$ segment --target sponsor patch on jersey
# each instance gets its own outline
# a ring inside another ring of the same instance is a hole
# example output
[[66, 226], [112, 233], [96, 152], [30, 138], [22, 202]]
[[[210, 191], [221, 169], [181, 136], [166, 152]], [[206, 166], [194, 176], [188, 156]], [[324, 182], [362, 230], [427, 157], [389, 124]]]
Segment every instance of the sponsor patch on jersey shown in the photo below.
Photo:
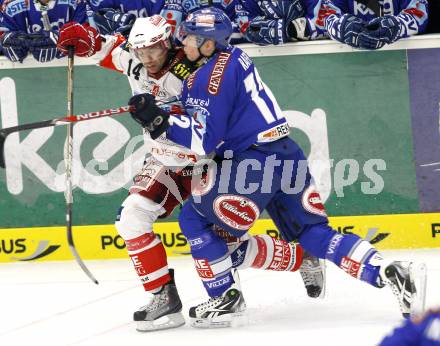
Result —
[[276, 271], [284, 271], [289, 267], [291, 258], [292, 258], [291, 249], [290, 247], [279, 240], [274, 240], [274, 253], [272, 261], [269, 265], [269, 268]]
[[218, 279], [206, 283], [206, 286], [211, 289], [216, 288], [229, 284], [230, 280], [230, 276], [223, 276]]
[[214, 212], [221, 221], [232, 228], [240, 230], [248, 230], [258, 218], [260, 213], [258, 206], [251, 200], [243, 196], [231, 195], [223, 195], [216, 198], [213, 203], [214, 208]]
[[303, 192], [302, 201], [303, 208], [309, 212], [313, 214], [315, 214], [323, 216], [327, 216], [324, 205], [323, 204], [320, 196], [318, 192], [316, 191], [315, 186], [311, 185]]
[[210, 265], [207, 259], [194, 259], [196, 268], [197, 271], [199, 276], [203, 279], [207, 279], [214, 278], [214, 274]]
[[180, 79], [183, 80], [187, 79], [191, 73], [194, 69], [190, 64], [186, 63], [186, 61], [183, 61], [178, 63], [172, 68], [171, 73]]
[[334, 235], [331, 240], [327, 251], [327, 255], [334, 255], [336, 250], [343, 238], [343, 235], [339, 234]]
[[263, 143], [271, 142], [277, 140], [281, 138], [289, 135], [290, 131], [289, 125], [287, 123], [283, 123], [283, 124], [278, 125], [268, 130], [259, 133], [257, 139], [258, 142]]
[[350, 275], [356, 278], [359, 278], [361, 269], [362, 268], [361, 264], [348, 257], [344, 256], [346, 257], [343, 257], [340, 264], [340, 268], [342, 269]]
[[185, 151], [180, 151], [178, 147], [174, 148], [166, 147], [165, 146], [161, 147], [157, 146], [159, 147], [152, 147], [151, 150], [151, 154], [160, 160], [160, 157], [171, 157], [180, 160], [187, 160], [195, 163], [197, 160], [196, 155], [184, 152]]
[[208, 91], [211, 95], [216, 95], [218, 94], [223, 77], [226, 67], [230, 59], [231, 55], [231, 53], [227, 52], [223, 52], [219, 54], [219, 55], [213, 69], [209, 78]]

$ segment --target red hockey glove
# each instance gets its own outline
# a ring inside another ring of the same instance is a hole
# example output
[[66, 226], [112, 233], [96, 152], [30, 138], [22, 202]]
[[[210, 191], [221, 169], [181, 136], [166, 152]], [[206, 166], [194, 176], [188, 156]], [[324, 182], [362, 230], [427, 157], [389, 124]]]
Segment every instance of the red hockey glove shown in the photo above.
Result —
[[68, 47], [72, 45], [75, 49], [75, 55], [82, 57], [90, 57], [100, 50], [102, 41], [101, 37], [95, 29], [87, 24], [80, 24], [76, 22], [69, 22], [62, 26], [59, 33], [59, 38], [57, 44], [57, 48], [66, 55], [68, 54]]

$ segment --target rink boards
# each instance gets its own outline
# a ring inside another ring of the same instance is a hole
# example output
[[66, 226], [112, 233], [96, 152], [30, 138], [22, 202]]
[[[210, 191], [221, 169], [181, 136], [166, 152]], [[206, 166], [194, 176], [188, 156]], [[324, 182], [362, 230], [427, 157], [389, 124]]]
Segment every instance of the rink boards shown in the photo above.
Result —
[[[438, 128], [440, 95], [440, 35], [422, 36], [400, 41], [386, 49], [375, 52], [356, 51], [333, 41], [294, 43], [278, 47], [259, 47], [251, 45], [244, 47], [254, 59], [262, 78], [271, 89], [291, 127], [291, 137], [300, 144], [309, 160], [310, 168], [327, 211], [331, 216], [409, 214], [440, 212], [440, 186], [438, 182], [440, 139]], [[147, 149], [142, 145], [141, 129], [130, 116], [123, 116], [96, 120], [75, 124], [73, 157], [75, 161], [72, 177], [75, 225], [112, 224], [136, 172], [140, 169]], [[64, 150], [66, 143], [66, 128], [51, 127], [11, 134], [5, 143], [7, 169], [0, 169], [0, 229], [65, 225], [65, 173]], [[66, 61], [62, 59], [46, 64], [36, 64], [30, 57], [22, 64], [13, 64], [0, 57], [0, 128], [63, 116], [66, 110]], [[75, 59], [75, 114], [125, 105], [130, 95], [126, 76], [93, 66], [91, 62]], [[37, 92], [44, 85], [45, 97]], [[170, 221], [178, 220], [176, 212]]]
[[[397, 249], [440, 248], [440, 213], [428, 213], [424, 214], [414, 214], [330, 217], [330, 225], [339, 232], [344, 234], [355, 233], [368, 240], [379, 249]], [[68, 260], [73, 259], [68, 247], [65, 227], [37, 227], [33, 228], [20, 228], [0, 229], [0, 262]], [[77, 249], [83, 259], [104, 259], [127, 258], [124, 240], [118, 235], [113, 225], [74, 226], [73, 236]], [[168, 256], [176, 256], [188, 254], [189, 247], [183, 234], [181, 233], [177, 222], [163, 222], [154, 224], [154, 231], [162, 240]], [[278, 233], [271, 220], [258, 220], [251, 230], [251, 234], [268, 234], [277, 238]]]

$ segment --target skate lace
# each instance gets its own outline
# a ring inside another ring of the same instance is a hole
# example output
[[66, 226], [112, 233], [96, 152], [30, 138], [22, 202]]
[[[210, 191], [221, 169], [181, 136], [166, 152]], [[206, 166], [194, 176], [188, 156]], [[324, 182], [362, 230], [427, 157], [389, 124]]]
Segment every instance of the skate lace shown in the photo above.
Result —
[[155, 294], [153, 297], [153, 299], [149, 304], [142, 307], [141, 310], [144, 310], [148, 312], [152, 312], [157, 310], [158, 309], [162, 306], [166, 304], [168, 300], [168, 296], [165, 294], [161, 294]]
[[216, 306], [222, 301], [222, 297], [211, 297], [209, 300], [203, 303], [200, 304], [195, 308], [199, 311], [203, 311], [207, 310]]
[[[404, 313], [408, 312], [409, 307], [404, 304], [404, 299], [406, 290], [405, 285], [406, 287], [406, 277], [403, 282], [402, 289], [399, 289], [398, 285], [392, 280], [387, 278], [384, 282], [389, 285], [393, 293], [397, 298], [401, 312]], [[411, 301], [407, 298], [409, 305], [411, 304]]]
[[300, 268], [300, 273], [306, 286], [309, 285], [319, 285], [319, 283], [321, 275], [321, 270], [319, 262], [316, 263], [315, 261], [311, 260], [305, 260]]
[[403, 299], [405, 291], [405, 290], [404, 286], [402, 290], [401, 290], [398, 288], [396, 284], [389, 280], [387, 280], [386, 283], [388, 283], [393, 293], [397, 298], [401, 312], [404, 313], [406, 313], [408, 309], [408, 308], [404, 303], [404, 299]]

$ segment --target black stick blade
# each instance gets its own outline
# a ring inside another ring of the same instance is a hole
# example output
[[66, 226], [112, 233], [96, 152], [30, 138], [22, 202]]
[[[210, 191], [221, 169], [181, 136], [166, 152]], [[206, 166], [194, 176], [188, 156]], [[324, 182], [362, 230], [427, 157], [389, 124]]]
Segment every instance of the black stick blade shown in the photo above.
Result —
[[5, 131], [0, 130], [0, 167], [5, 168], [5, 163], [4, 150], [4, 146], [6, 139], [7, 133], [3, 132]]

